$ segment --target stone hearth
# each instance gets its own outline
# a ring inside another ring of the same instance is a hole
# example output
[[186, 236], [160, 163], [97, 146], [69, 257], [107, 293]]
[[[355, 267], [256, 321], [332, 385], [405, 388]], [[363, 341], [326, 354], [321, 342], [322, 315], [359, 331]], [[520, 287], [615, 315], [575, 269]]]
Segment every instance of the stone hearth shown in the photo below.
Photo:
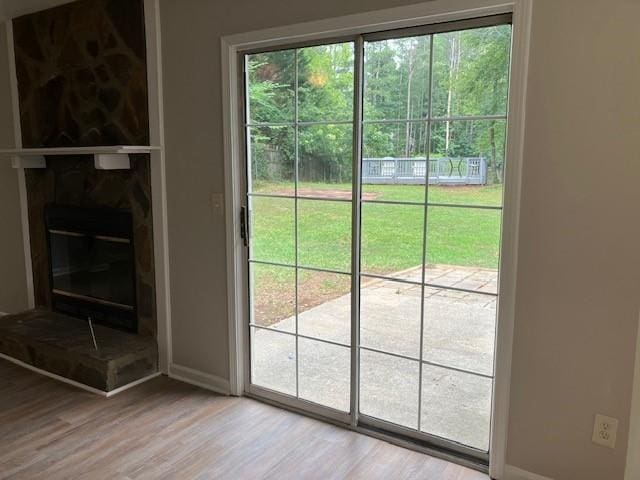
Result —
[[158, 357], [156, 341], [153, 337], [131, 334], [98, 325], [93, 325], [99, 350], [94, 349], [88, 325], [86, 321], [43, 310], [32, 310], [23, 313], [1, 317], [0, 325], [0, 353], [41, 369], [103, 391], [108, 392], [157, 372], [158, 368]]

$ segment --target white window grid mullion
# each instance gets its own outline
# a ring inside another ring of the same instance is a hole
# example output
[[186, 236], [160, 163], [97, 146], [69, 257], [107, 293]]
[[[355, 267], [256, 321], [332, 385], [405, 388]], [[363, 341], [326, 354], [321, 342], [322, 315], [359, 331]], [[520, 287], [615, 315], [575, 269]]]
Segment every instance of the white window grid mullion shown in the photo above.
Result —
[[298, 300], [299, 294], [299, 272], [298, 268], [299, 262], [299, 256], [298, 207], [299, 157], [299, 110], [299, 90], [298, 51], [297, 47], [294, 51], [295, 72], [294, 77], [294, 196], [294, 242], [295, 282], [295, 362], [296, 388], [296, 398], [299, 398], [299, 320], [299, 304]]
[[369, 346], [361, 346], [360, 348], [364, 350], [409, 361], [416, 363], [420, 362], [432, 366], [447, 370], [489, 379], [493, 379], [494, 378], [493, 374], [488, 374], [451, 365], [447, 365], [439, 362], [417, 358], [413, 356]]
[[493, 297], [497, 297], [499, 293], [479, 290], [474, 290], [461, 287], [457, 287], [454, 285], [444, 285], [425, 281], [421, 282], [413, 280], [406, 279], [399, 277], [394, 277], [370, 273], [360, 273], [361, 277], [394, 282], [417, 286], [423, 285], [426, 287], [450, 291], [455, 291], [459, 292]]
[[425, 297], [426, 266], [427, 256], [427, 241], [428, 219], [429, 177], [431, 142], [431, 119], [433, 99], [433, 35], [429, 36], [429, 70], [428, 79], [429, 99], [428, 116], [426, 124], [426, 158], [425, 181], [423, 231], [423, 240], [422, 263], [420, 319], [419, 357], [420, 359], [419, 367], [418, 396], [418, 409], [417, 430], [421, 432], [422, 413], [423, 363], [424, 337]]
[[344, 275], [349, 276], [351, 273], [343, 271], [310, 266], [290, 264], [279, 262], [274, 262], [257, 259], [249, 259], [249, 263], [252, 263], [289, 268], [312, 271], [323, 273], [327, 273], [339, 275]]
[[325, 338], [302, 334], [301, 333], [297, 334], [293, 331], [284, 330], [268, 326], [251, 323], [250, 326], [257, 329], [269, 331], [279, 333], [290, 336], [298, 337], [304, 339], [311, 340], [343, 348], [350, 348], [349, 344], [338, 342], [340, 341], [330, 340]]
[[351, 200], [347, 199], [340, 199], [328, 197], [314, 196], [308, 196], [286, 195], [279, 194], [261, 193], [252, 193], [248, 196], [255, 197], [270, 198], [293, 199], [299, 198], [303, 200], [310, 200], [327, 201], [341, 203], [351, 203]]
[[365, 125], [380, 124], [396, 124], [419, 123], [424, 123], [430, 120], [435, 123], [436, 122], [479, 121], [507, 121], [507, 115], [459, 115], [455, 116], [433, 117], [429, 114], [426, 118], [403, 119], [375, 119], [362, 121]]
[[302, 126], [311, 126], [334, 125], [351, 125], [354, 121], [344, 120], [319, 120], [317, 121], [309, 121], [287, 122], [267, 122], [249, 123], [245, 124], [246, 127], [261, 128], [291, 127], [293, 127], [297, 125]]
[[361, 162], [363, 142], [363, 122], [364, 80], [364, 38], [360, 35], [354, 41], [354, 91], [353, 114], [352, 189], [352, 262], [351, 272], [352, 276], [351, 299], [351, 355], [350, 402], [351, 424], [354, 429], [358, 426], [360, 386], [360, 294], [361, 287], [360, 268], [361, 218], [362, 201]]
[[[250, 323], [250, 327], [257, 330], [263, 330], [294, 337], [309, 340], [334, 346], [349, 349], [351, 345], [324, 338], [292, 332], [287, 330], [283, 330], [268, 326]], [[423, 358], [421, 363], [446, 370], [493, 380], [494, 375], [467, 369], [429, 360]], [[409, 361], [417, 363], [421, 360], [413, 356], [374, 347], [361, 345], [360, 349]]]
[[[497, 210], [503, 210], [502, 205], [466, 204], [436, 203], [427, 201], [427, 206], [461, 208], [474, 209]], [[362, 200], [362, 204], [376, 204], [397, 205], [420, 206], [424, 206], [425, 202], [392, 200], [383, 200], [374, 199], [370, 200]], [[295, 199], [296, 195], [264, 193], [248, 193], [249, 197], [285, 199]], [[313, 200], [334, 202], [343, 203], [351, 203], [352, 199], [347, 199], [317, 196], [301, 196], [300, 199], [305, 200]]]
[[[267, 122], [245, 123], [244, 126], [250, 128], [270, 128], [302, 126], [340, 125], [350, 125], [354, 122], [346, 120], [320, 120], [316, 121], [280, 122]], [[499, 114], [497, 115], [462, 115], [438, 117], [431, 117], [431, 122], [483, 121], [506, 121], [508, 116]], [[430, 119], [426, 117], [425, 118], [403, 119], [375, 119], [362, 121], [362, 125], [386, 124], [424, 123]]]

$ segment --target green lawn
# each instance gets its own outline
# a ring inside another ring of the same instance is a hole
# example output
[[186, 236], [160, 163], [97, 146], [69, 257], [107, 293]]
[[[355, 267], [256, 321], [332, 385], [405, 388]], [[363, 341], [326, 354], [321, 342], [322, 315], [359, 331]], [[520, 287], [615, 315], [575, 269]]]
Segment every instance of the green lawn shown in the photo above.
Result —
[[[444, 264], [496, 268], [498, 264], [501, 212], [494, 210], [430, 206], [427, 211], [427, 262], [431, 264]], [[388, 273], [417, 266], [422, 263], [424, 216], [424, 207], [413, 205], [389, 205], [365, 203], [362, 213], [362, 271], [376, 273]], [[347, 203], [299, 199], [298, 204], [298, 262], [301, 265], [349, 272], [351, 253], [351, 205]], [[252, 208], [252, 255], [254, 259], [291, 264], [295, 261], [294, 204], [293, 199], [265, 198], [254, 197]], [[430, 203], [477, 205], [500, 205], [502, 200], [502, 186], [458, 187], [429, 186], [429, 199]], [[424, 202], [425, 186], [388, 185], [364, 185], [365, 198], [401, 201]], [[349, 185], [323, 184], [301, 184], [298, 191], [310, 195], [324, 195], [327, 190], [349, 192]], [[261, 184], [255, 191], [267, 193], [294, 193], [290, 185], [276, 184]]]
[[[427, 213], [427, 263], [494, 268], [498, 266], [501, 211], [495, 210], [430, 206]], [[371, 273], [386, 274], [422, 265], [425, 206], [364, 203], [362, 211], [362, 232], [361, 253], [362, 271]], [[347, 202], [323, 201], [301, 198], [298, 202], [298, 265], [349, 272], [351, 253], [351, 205]], [[293, 198], [252, 197], [252, 259], [291, 264], [295, 263], [295, 210]], [[270, 325], [295, 314], [296, 294], [294, 269], [254, 264], [252, 270], [253, 321], [262, 325]], [[301, 312], [349, 292], [350, 281], [348, 276], [301, 270], [298, 274], [298, 307]], [[500, 205], [502, 200], [501, 186], [477, 187], [449, 187], [429, 186], [429, 203], [463, 205]], [[415, 202], [424, 202], [425, 186], [365, 185], [365, 198]], [[348, 197], [350, 186], [331, 184], [301, 184], [298, 192], [303, 195]], [[260, 184], [253, 189], [264, 193], [293, 194], [293, 185], [273, 184]]]
[[[429, 185], [429, 202], [436, 203], [480, 205], [500, 206], [502, 202], [502, 185], [449, 187]], [[375, 185], [367, 184], [363, 186], [363, 195], [375, 195], [376, 199], [415, 202], [423, 202], [425, 198], [425, 185]], [[257, 193], [277, 193], [294, 194], [294, 183], [276, 183], [254, 182], [253, 191]], [[319, 183], [309, 183], [301, 182], [298, 190], [307, 191], [333, 191], [337, 190], [348, 192], [352, 189], [350, 184]]]

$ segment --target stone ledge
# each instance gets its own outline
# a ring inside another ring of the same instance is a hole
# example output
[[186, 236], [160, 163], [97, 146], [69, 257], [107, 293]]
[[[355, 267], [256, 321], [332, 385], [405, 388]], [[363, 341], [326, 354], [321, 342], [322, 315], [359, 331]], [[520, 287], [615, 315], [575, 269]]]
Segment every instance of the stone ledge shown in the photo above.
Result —
[[95, 350], [86, 321], [43, 310], [31, 310], [19, 314], [0, 317], [0, 352], [11, 357], [33, 366], [103, 391], [108, 392], [150, 375], [158, 371], [158, 358], [156, 338], [127, 333], [98, 325], [93, 325], [99, 350]]

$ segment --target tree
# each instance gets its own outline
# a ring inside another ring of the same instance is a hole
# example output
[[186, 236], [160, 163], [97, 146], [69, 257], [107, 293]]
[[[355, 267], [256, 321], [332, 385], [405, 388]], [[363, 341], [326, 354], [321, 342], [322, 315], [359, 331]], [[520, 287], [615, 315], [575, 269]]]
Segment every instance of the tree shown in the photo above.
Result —
[[[433, 157], [484, 156], [487, 160], [490, 183], [501, 182], [506, 123], [501, 120], [450, 120], [451, 117], [470, 115], [504, 115], [506, 110], [511, 29], [508, 25], [462, 31], [369, 42], [365, 43], [364, 96], [364, 156], [371, 158], [393, 157], [424, 158], [428, 153]], [[279, 127], [252, 129], [252, 154], [255, 165], [254, 174], [268, 180], [293, 180], [297, 153], [298, 159], [298, 176], [303, 181], [350, 181], [352, 156], [352, 128], [354, 64], [354, 44], [348, 42], [250, 55], [248, 65], [250, 123], [268, 123], [287, 124]], [[435, 117], [448, 117], [443, 121], [434, 121], [430, 133], [426, 128], [429, 112]], [[296, 116], [301, 123], [297, 128], [292, 127]]]
[[[468, 52], [464, 58], [465, 66], [461, 71], [456, 85], [460, 96], [460, 109], [465, 112], [488, 115], [505, 115], [507, 110], [507, 98], [509, 75], [509, 59], [511, 39], [511, 29], [509, 25], [463, 31], [463, 50]], [[488, 127], [477, 136], [478, 148], [489, 153], [488, 170], [488, 183], [502, 183], [505, 135], [505, 121], [488, 120]]]

